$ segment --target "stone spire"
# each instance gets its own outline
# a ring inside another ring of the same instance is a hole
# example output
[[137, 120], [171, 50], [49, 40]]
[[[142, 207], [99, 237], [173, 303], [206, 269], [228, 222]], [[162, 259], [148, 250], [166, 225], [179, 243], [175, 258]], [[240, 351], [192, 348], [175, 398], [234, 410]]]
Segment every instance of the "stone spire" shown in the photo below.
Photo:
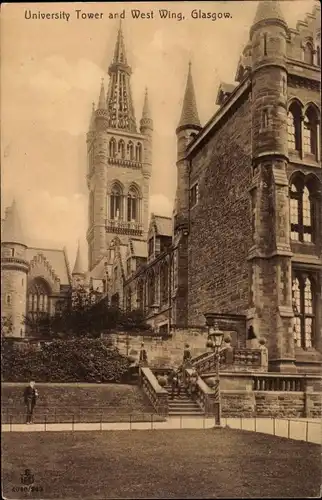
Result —
[[148, 94], [148, 90], [146, 87], [145, 91], [144, 102], [143, 106], [142, 117], [140, 121], [140, 129], [148, 128], [153, 129], [153, 123], [150, 108]]
[[186, 87], [183, 102], [181, 117], [178, 126], [177, 131], [183, 127], [200, 129], [201, 127], [197, 107], [194, 87], [191, 70], [191, 62], [189, 62], [189, 67]]
[[108, 124], [109, 128], [120, 129], [129, 132], [137, 133], [136, 121], [132, 97], [130, 82], [131, 69], [127, 62], [125, 47], [121, 25], [120, 25], [117, 36], [113, 60], [109, 68], [108, 72], [110, 79], [107, 95]]
[[95, 104], [93, 101], [92, 106], [92, 112], [90, 120], [89, 129], [88, 131], [91, 132], [95, 131]]
[[259, 0], [252, 28], [257, 24], [263, 21], [277, 21], [286, 25], [286, 21], [282, 12], [280, 4], [278, 0]]
[[127, 65], [127, 60], [125, 48], [124, 39], [122, 29], [122, 23], [120, 19], [120, 21], [115, 48], [113, 60], [113, 64], [122, 64]]
[[84, 275], [85, 273], [85, 266], [84, 266], [81, 254], [80, 246], [80, 242], [78, 240], [78, 244], [76, 257], [74, 267], [72, 273], [72, 275]]
[[4, 222], [3, 232], [2, 237], [2, 242], [7, 243], [14, 243], [23, 245], [27, 247], [21, 224], [16, 202], [17, 201], [13, 200], [11, 207], [7, 209], [6, 214], [6, 218]]
[[106, 109], [106, 102], [105, 91], [104, 84], [104, 80], [102, 77], [101, 84], [99, 99], [98, 104], [98, 109]]

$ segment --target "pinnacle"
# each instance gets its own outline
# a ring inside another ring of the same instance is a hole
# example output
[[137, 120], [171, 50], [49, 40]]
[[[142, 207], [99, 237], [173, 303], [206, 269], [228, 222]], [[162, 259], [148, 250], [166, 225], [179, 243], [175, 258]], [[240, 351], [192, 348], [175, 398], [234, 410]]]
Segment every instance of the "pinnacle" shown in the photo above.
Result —
[[143, 119], [147, 119], [151, 120], [151, 113], [150, 109], [148, 93], [148, 89], [146, 88], [145, 87], [145, 92], [143, 108], [142, 115], [142, 121]]
[[81, 275], [85, 274], [85, 267], [83, 264], [80, 247], [80, 242], [78, 241], [77, 253], [73, 270], [72, 275]]
[[16, 201], [14, 199], [11, 206], [7, 211], [7, 215], [4, 224], [2, 237], [2, 241], [8, 243], [15, 243], [19, 244], [26, 245], [21, 223], [17, 207]]
[[92, 106], [92, 110], [90, 122], [89, 128], [89, 132], [91, 132], [95, 130], [95, 104], [93, 101]]
[[101, 82], [101, 86], [99, 98], [98, 105], [98, 109], [106, 109], [105, 92], [104, 83], [104, 79], [102, 78]]
[[178, 127], [190, 126], [198, 128], [201, 128], [197, 107], [194, 87], [191, 70], [191, 63], [189, 60], [189, 65], [187, 81], [183, 103], [181, 117], [179, 122]]

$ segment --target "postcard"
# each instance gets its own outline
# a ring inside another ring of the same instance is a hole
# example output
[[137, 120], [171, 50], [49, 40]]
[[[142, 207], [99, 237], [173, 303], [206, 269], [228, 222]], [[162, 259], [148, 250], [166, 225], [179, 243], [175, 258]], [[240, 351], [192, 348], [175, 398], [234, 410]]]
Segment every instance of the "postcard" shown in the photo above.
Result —
[[322, 244], [321, 95], [321, 6], [315, 0], [231, 0], [227, 1], [91, 2], [4, 3], [1, 12], [1, 213], [2, 491], [4, 499], [22, 499], [275, 498], [320, 497], [321, 481]]

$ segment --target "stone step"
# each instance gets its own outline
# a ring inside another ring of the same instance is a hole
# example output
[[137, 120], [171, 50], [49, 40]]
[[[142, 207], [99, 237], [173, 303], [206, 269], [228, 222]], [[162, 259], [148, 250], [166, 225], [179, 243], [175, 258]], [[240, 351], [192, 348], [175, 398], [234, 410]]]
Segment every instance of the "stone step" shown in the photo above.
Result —
[[190, 411], [179, 411], [173, 410], [172, 412], [169, 408], [168, 415], [175, 416], [192, 416], [190, 417], [196, 416], [200, 416], [204, 415], [204, 411], [203, 413], [202, 410], [198, 411], [199, 410], [194, 411], [188, 410]]
[[170, 405], [185, 406], [192, 406], [199, 407], [199, 406], [196, 402], [189, 400], [185, 401], [181, 401], [169, 400], [168, 403], [169, 407]]
[[195, 402], [193, 401], [188, 399], [186, 400], [173, 400], [169, 399], [168, 402], [169, 405], [173, 404], [182, 405], [189, 405], [200, 406]]
[[170, 409], [171, 408], [183, 408], [181, 409], [190, 408], [194, 408], [198, 409], [201, 407], [192, 401], [188, 401], [185, 403], [175, 403], [171, 401], [168, 403]]

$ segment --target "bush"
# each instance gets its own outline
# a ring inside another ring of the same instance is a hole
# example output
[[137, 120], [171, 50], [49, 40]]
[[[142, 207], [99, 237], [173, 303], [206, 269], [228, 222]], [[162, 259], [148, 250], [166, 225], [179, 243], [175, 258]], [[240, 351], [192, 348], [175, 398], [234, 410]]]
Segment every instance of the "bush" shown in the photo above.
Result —
[[3, 343], [2, 356], [3, 372], [3, 381], [14, 382], [25, 381], [33, 379], [39, 382], [120, 382], [127, 374], [130, 363], [128, 359], [120, 354], [117, 348], [108, 345], [99, 339], [80, 338], [82, 339], [56, 340], [44, 345], [38, 350], [31, 349], [21, 350], [15, 344]]

